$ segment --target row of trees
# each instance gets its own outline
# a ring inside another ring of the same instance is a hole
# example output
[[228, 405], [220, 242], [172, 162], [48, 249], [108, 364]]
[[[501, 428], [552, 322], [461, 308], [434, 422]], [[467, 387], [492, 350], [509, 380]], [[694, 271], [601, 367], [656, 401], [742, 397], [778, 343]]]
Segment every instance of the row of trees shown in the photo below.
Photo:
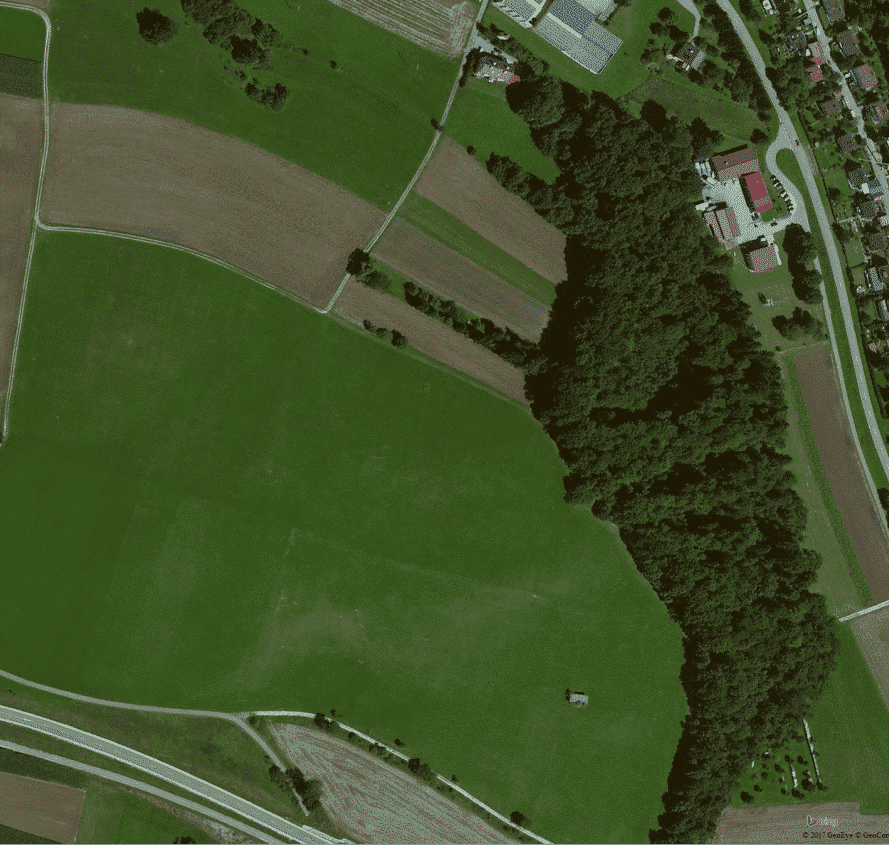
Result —
[[822, 300], [820, 288], [822, 278], [820, 272], [807, 266], [817, 255], [817, 250], [812, 235], [795, 222], [786, 227], [783, 245], [788, 257], [788, 266], [792, 279], [792, 285], [794, 292], [798, 299], [807, 304], [819, 304]]
[[[523, 77], [510, 101], [527, 120], [540, 150], [554, 157], [562, 173], [548, 192], [507, 158], [491, 160], [491, 171], [540, 210], [567, 232], [567, 280], [561, 284], [539, 347], [543, 362], [525, 381], [534, 414], [557, 445], [566, 466], [566, 500], [589, 507], [596, 516], [616, 523], [634, 560], [683, 630], [686, 660], [681, 673], [689, 708], [669, 779], [659, 829], [651, 831], [652, 842], [698, 842], [709, 838], [751, 758], [800, 736], [797, 728], [823, 690], [835, 661], [837, 640], [822, 596], [809, 591], [820, 557], [802, 546], [807, 512], [794, 490], [784, 443], [787, 421], [779, 368], [749, 320], [749, 310], [728, 279], [731, 258], [719, 252], [692, 208], [700, 188], [691, 165], [694, 155], [691, 128], [651, 110], [636, 120], [605, 95], [583, 93], [541, 72]], [[562, 105], [554, 122], [541, 126], [539, 100]]]
[[787, 339], [792, 341], [801, 339], [805, 337], [811, 337], [817, 340], [822, 340], [825, 336], [823, 324], [809, 312], [799, 307], [795, 307], [790, 317], [780, 315], [772, 319], [772, 324], [781, 335]]
[[298, 804], [294, 791], [302, 800], [303, 804], [307, 810], [311, 811], [319, 805], [323, 791], [323, 786], [321, 781], [317, 779], [307, 779], [301, 770], [295, 766], [282, 770], [277, 765], [272, 765], [269, 770], [270, 779], [292, 798]]

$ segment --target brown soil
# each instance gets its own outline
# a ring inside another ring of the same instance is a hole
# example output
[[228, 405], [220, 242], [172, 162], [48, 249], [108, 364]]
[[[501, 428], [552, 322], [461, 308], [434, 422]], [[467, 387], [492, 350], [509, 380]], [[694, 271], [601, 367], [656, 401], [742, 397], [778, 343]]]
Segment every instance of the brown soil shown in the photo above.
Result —
[[451, 299], [474, 314], [490, 319], [499, 325], [507, 326], [526, 338], [537, 341], [549, 315], [549, 307], [531, 297], [400, 218], [396, 217], [374, 249], [373, 255], [397, 271], [446, 299]]
[[889, 607], [858, 617], [849, 623], [864, 657], [870, 668], [875, 681], [885, 703], [889, 708]]
[[282, 724], [270, 727], [290, 762], [299, 767], [308, 778], [319, 778], [323, 784], [322, 804], [330, 817], [347, 835], [363, 843], [509, 843], [511, 840], [466, 809], [449, 800], [436, 790], [424, 784], [407, 771], [345, 741], [308, 727]]
[[0, 94], [0, 406], [5, 398], [26, 266], [42, 150], [43, 101]]
[[75, 843], [85, 795], [85, 790], [12, 774], [0, 772], [0, 824], [24, 832], [61, 843]]
[[219, 258], [314, 303], [325, 304], [344, 275], [348, 253], [379, 229], [385, 214], [333, 183], [252, 145], [170, 117], [118, 107], [59, 104], [52, 107], [50, 153], [42, 202], [42, 218], [48, 223], [113, 230], [181, 244]]
[[336, 4], [406, 39], [441, 55], [451, 58], [460, 55], [477, 11], [473, 3], [456, 0], [444, 0], [440, 2], [433, 0], [330, 0]]
[[851, 839], [855, 841], [870, 838], [867, 834], [877, 834], [872, 838], [883, 839], [889, 838], [889, 815], [866, 815], [859, 812], [860, 803], [854, 802], [842, 803], [814, 803], [726, 809], [719, 820], [716, 834], [711, 843], [808, 843], [817, 840]]
[[883, 526], [883, 517], [872, 500], [851, 435], [829, 348], [795, 356], [795, 366], [813, 436], [837, 507], [861, 569], [875, 603], [889, 599], [889, 548]]
[[525, 202], [502, 187], [490, 173], [452, 139], [443, 139], [429, 165], [416, 185], [417, 192], [544, 277], [557, 284], [566, 278], [565, 236], [541, 217]]
[[351, 279], [334, 306], [334, 312], [359, 325], [365, 318], [375, 325], [398, 330], [405, 335], [411, 347], [446, 365], [464, 373], [527, 405], [524, 393], [524, 375], [520, 370], [442, 323], [420, 312], [392, 296], [369, 288]]

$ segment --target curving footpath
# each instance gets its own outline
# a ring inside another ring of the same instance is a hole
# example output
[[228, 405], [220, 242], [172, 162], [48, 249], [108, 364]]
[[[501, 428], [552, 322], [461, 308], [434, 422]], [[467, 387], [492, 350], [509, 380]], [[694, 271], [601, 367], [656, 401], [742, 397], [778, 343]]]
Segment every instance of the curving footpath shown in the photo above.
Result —
[[279, 836], [307, 845], [329, 845], [329, 837], [314, 835], [304, 828], [204, 780], [175, 767], [126, 746], [57, 721], [19, 710], [0, 705], [0, 721], [52, 736], [63, 741], [113, 759], [179, 787], [242, 817], [269, 829]]
[[50, 762], [90, 774], [94, 776], [126, 786], [162, 799], [241, 831], [252, 838], [265, 843], [279, 843], [283, 841], [272, 837], [268, 834], [209, 808], [169, 792], [108, 770], [4, 740], [0, 740], [0, 747], [17, 753], [35, 757]]
[[[829, 220], [818, 190], [814, 174], [807, 158], [802, 152], [801, 143], [789, 115], [780, 104], [775, 91], [765, 72], [765, 64], [743, 21], [728, 0], [717, 0], [720, 7], [728, 16], [736, 32], [741, 39], [779, 118], [781, 127], [779, 135], [792, 142], [789, 148], [797, 159], [827, 252], [839, 301], [856, 379], [858, 394], [872, 440], [885, 474], [889, 479], [889, 456], [879, 428], [869, 392], [868, 379], [861, 357], [849, 299], [845, 286], [844, 275]], [[824, 302], [836, 370], [853, 439], [877, 514], [881, 511], [876, 485], [864, 456], [857, 428], [855, 424], [842, 370], [842, 364], [826, 297]]]

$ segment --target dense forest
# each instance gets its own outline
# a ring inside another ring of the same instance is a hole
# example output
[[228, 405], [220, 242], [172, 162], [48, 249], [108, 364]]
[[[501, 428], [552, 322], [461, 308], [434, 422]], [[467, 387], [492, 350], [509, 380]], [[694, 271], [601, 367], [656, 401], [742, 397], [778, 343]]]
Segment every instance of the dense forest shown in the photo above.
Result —
[[511, 41], [506, 49], [519, 54], [521, 81], [507, 88], [510, 107], [525, 118], [540, 150], [555, 159], [562, 173], [552, 187], [535, 179], [508, 159], [491, 156], [490, 171], [567, 233], [567, 279], [561, 284], [539, 347], [543, 362], [525, 381], [531, 408], [567, 464], [566, 499], [617, 525], [635, 562], [683, 630], [685, 654], [682, 680], [689, 705], [653, 842], [705, 842], [750, 760], [800, 734], [801, 722], [824, 689], [835, 660], [837, 640], [823, 597], [809, 591], [820, 559], [816, 552], [803, 548], [806, 510], [793, 489], [784, 443], [787, 421], [779, 367], [749, 322], [749, 310], [726, 276], [732, 261], [708, 234], [693, 206], [700, 195], [692, 161], [720, 139], [703, 124], [690, 127], [671, 118], [655, 103], [646, 103], [638, 120], [601, 93], [586, 94], [550, 76], [546, 65]]

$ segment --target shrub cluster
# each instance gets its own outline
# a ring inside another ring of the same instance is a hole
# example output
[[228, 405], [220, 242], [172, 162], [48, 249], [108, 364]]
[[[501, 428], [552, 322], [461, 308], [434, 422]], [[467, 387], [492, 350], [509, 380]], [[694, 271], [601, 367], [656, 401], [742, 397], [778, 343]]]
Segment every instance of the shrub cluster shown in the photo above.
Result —
[[821, 275], [817, 270], [808, 268], [807, 263], [813, 260], [817, 255], [817, 251], [812, 235], [795, 222], [786, 226], [783, 246], [788, 256], [788, 267], [793, 280], [793, 290], [797, 297], [802, 301], [808, 304], [818, 304], [822, 300], [820, 289]]
[[380, 327], [375, 326], [370, 320], [364, 319], [362, 322], [364, 329], [380, 338], [389, 340], [394, 347], [398, 348], [402, 348], [408, 345], [407, 337], [397, 330]]
[[[495, 175], [546, 214], [564, 208], [568, 275], [557, 295], [539, 345], [542, 363], [525, 381], [533, 413], [556, 444], [567, 467], [566, 499], [617, 525], [631, 555], [683, 630], [686, 661], [680, 673], [689, 708], [668, 781], [659, 828], [649, 833], [654, 842], [706, 842], [751, 759], [788, 742], [825, 687], [839, 646], [823, 597], [809, 590], [821, 559], [803, 545], [807, 512], [795, 491], [784, 444], [787, 421], [779, 367], [750, 322], [750, 311], [727, 277], [732, 262], [709, 237], [693, 207], [699, 190], [692, 164], [694, 142], [688, 125], [661, 115], [657, 128], [644, 118], [633, 118], [602, 93], [585, 94], [563, 83], [564, 112], [555, 122], [531, 131], [540, 150], [554, 157], [562, 173], [548, 191], [536, 192], [534, 180], [506, 158], [493, 162]], [[510, 101], [521, 109], [532, 97]]]
[[823, 324], [809, 312], [796, 306], [790, 317], [780, 316], [773, 318], [772, 324], [781, 335], [789, 340], [798, 340], [808, 336], [818, 340], [824, 339], [825, 335]]
[[150, 9], [146, 7], [136, 13], [136, 18], [140, 36], [149, 43], [157, 45], [170, 41], [178, 33], [179, 25], [175, 20], [162, 14], [159, 9]]
[[294, 766], [282, 771], [278, 766], [272, 765], [269, 770], [270, 779], [285, 792], [293, 798], [294, 803], [298, 803], [293, 795], [294, 791], [298, 794], [307, 810], [313, 810], [319, 805], [323, 789], [322, 782], [317, 779], [307, 779], [300, 769]]

